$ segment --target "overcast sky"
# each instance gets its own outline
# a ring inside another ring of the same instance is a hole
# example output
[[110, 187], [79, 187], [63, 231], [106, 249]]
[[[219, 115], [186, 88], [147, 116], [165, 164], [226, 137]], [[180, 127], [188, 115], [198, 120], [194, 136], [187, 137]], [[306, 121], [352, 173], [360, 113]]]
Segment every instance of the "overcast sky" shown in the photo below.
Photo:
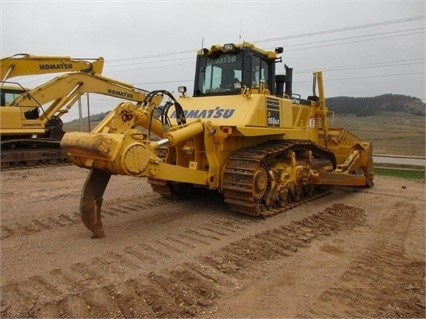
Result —
[[[284, 47], [283, 63], [276, 66], [281, 73], [285, 63], [294, 69], [293, 91], [305, 97], [312, 93], [312, 71], [323, 69], [326, 96], [374, 96], [390, 93], [414, 96], [426, 101], [425, 85], [425, 32], [426, 0], [364, 1], [337, 0], [333, 1], [316, 0], [262, 1], [160, 1], [75, 1], [40, 1], [0, 0], [1, 22], [1, 57], [22, 53], [41, 55], [65, 55], [73, 57], [105, 57], [105, 65], [103, 74], [148, 90], [165, 89], [176, 92], [177, 85], [186, 85], [191, 93], [193, 88], [195, 53], [200, 48], [222, 43], [249, 41], [267, 50], [280, 46]], [[99, 113], [113, 107], [99, 97], [93, 113]], [[34, 79], [26, 77], [20, 80], [27, 86], [35, 85]], [[73, 110], [71, 117], [78, 111]]]

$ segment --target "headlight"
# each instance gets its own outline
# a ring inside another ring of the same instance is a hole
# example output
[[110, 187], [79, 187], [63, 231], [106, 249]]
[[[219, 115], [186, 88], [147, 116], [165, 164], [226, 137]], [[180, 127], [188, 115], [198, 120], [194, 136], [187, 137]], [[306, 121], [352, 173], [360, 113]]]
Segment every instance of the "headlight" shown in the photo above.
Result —
[[225, 52], [229, 52], [236, 51], [236, 47], [235, 44], [231, 43], [227, 43], [229, 44], [224, 44], [223, 49]]

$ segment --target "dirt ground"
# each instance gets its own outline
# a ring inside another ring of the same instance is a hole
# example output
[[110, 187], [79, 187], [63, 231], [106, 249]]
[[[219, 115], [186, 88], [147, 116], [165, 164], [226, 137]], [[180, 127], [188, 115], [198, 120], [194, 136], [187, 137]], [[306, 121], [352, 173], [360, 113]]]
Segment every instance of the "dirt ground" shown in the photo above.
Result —
[[82, 225], [78, 213], [80, 192], [88, 171], [72, 166], [62, 166], [5, 171], [1, 171], [1, 317], [42, 317], [63, 318], [107, 317], [290, 318], [360, 317], [364, 318], [425, 317], [425, 186], [423, 182], [381, 177], [376, 177], [375, 186], [369, 190], [335, 186], [329, 195], [267, 219], [256, 219], [230, 212], [220, 195], [211, 192], [195, 194], [193, 198], [182, 201], [170, 201], [152, 192], [145, 179], [113, 175], [104, 196], [103, 219], [106, 235], [104, 239], [91, 239], [90, 232]]

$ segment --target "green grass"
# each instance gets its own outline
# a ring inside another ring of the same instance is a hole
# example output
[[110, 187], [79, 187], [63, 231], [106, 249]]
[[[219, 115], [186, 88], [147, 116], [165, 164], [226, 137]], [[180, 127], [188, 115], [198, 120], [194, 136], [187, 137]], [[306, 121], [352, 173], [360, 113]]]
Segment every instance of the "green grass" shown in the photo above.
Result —
[[395, 168], [389, 168], [381, 167], [379, 168], [374, 168], [374, 172], [376, 175], [383, 176], [395, 177], [399, 178], [408, 179], [425, 180], [425, 170], [424, 168], [420, 169], [411, 169], [399, 168], [393, 167]]
[[394, 113], [388, 112], [381, 115], [369, 116], [365, 117], [347, 116], [336, 114], [333, 125], [329, 120], [329, 126], [342, 127], [352, 132], [361, 138], [373, 142], [373, 154], [388, 154], [397, 155], [418, 156], [425, 157], [425, 117], [412, 115], [407, 113]]

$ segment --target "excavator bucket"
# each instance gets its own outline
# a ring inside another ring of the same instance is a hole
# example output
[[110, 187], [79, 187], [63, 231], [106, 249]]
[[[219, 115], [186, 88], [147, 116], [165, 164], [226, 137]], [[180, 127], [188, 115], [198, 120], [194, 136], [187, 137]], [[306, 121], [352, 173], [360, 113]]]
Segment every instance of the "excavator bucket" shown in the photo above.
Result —
[[81, 218], [84, 224], [93, 234], [93, 238], [100, 238], [105, 237], [101, 219], [101, 208], [103, 200], [102, 197], [111, 176], [111, 173], [96, 168], [92, 168], [89, 173], [86, 180], [82, 191], [80, 205]]

